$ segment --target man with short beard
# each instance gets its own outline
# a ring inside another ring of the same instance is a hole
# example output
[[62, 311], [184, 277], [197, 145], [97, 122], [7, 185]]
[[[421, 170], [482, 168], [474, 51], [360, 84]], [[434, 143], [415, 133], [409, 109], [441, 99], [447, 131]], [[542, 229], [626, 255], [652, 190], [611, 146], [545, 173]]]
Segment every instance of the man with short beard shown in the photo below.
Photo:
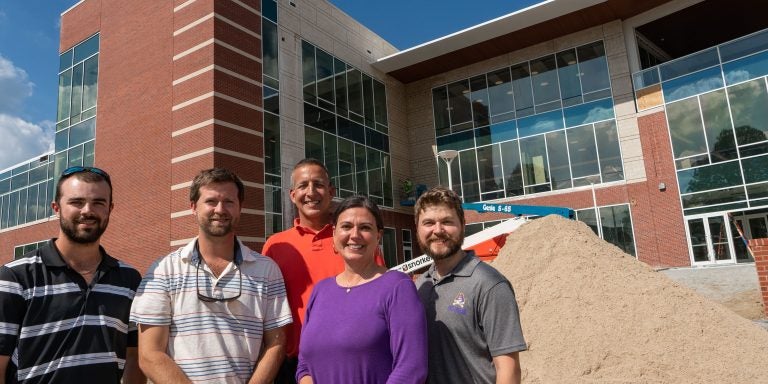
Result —
[[420, 196], [414, 207], [418, 242], [421, 249], [434, 260], [434, 265], [416, 280], [416, 285], [427, 316], [429, 348], [429, 383], [520, 383], [521, 373], [518, 353], [527, 349], [520, 325], [518, 308], [512, 286], [506, 278], [493, 268], [480, 260], [470, 251], [466, 252], [462, 250], [465, 220], [461, 200], [453, 191], [440, 187], [435, 187]]
[[131, 312], [131, 320], [139, 325], [139, 362], [142, 369], [155, 384], [200, 382], [219, 383], [271, 383], [284, 356], [285, 342], [284, 327], [292, 322], [281, 271], [272, 260], [246, 247], [235, 235], [244, 199], [245, 185], [235, 174], [223, 168], [202, 170], [193, 180], [190, 187], [190, 207], [198, 226], [198, 236], [183, 247], [160, 259], [151, 266], [137, 293]]
[[137, 364], [137, 336], [135, 326], [129, 324], [130, 305], [141, 278], [139, 272], [111, 257], [100, 245], [100, 239], [107, 227], [113, 206], [110, 175], [98, 168], [77, 166], [66, 169], [59, 178], [52, 208], [59, 217], [60, 229], [58, 237], [50, 240], [47, 244], [0, 268], [0, 383], [80, 383], [84, 381], [106, 383], [138, 383], [146, 381]]

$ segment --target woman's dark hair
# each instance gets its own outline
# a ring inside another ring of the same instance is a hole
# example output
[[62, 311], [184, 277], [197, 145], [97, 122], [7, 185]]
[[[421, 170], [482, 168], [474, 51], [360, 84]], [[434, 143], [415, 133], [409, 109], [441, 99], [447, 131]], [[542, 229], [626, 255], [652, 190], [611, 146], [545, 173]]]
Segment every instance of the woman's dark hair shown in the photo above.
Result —
[[333, 213], [332, 220], [333, 225], [336, 225], [339, 217], [345, 210], [353, 208], [366, 208], [374, 217], [377, 228], [377, 230], [383, 230], [384, 226], [381, 212], [377, 204], [372, 201], [367, 197], [362, 195], [356, 195], [345, 198], [341, 203], [340, 202]]

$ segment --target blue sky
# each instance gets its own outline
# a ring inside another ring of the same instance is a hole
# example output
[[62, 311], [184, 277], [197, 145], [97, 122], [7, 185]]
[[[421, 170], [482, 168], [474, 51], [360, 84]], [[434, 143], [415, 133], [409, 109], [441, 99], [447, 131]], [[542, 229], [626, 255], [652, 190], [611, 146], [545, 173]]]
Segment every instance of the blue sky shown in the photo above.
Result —
[[[53, 149], [54, 122], [56, 113], [59, 28], [60, 14], [75, 4], [78, 0], [1, 0], [0, 5], [0, 171]], [[504, 15], [539, 2], [538, 0], [506, 0], [458, 1], [395, 0], [381, 1], [351, 0], [331, 0], [336, 6], [400, 49], [405, 49]]]

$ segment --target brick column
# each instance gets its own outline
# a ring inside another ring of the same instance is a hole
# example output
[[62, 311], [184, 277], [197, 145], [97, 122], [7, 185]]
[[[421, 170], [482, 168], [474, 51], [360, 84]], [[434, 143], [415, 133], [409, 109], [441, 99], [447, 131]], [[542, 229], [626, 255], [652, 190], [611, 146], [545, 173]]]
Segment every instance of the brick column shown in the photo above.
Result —
[[758, 277], [764, 308], [764, 312], [768, 317], [768, 238], [763, 238], [759, 239], [754, 239], [749, 241], [749, 247], [753, 252], [755, 260], [755, 266]]

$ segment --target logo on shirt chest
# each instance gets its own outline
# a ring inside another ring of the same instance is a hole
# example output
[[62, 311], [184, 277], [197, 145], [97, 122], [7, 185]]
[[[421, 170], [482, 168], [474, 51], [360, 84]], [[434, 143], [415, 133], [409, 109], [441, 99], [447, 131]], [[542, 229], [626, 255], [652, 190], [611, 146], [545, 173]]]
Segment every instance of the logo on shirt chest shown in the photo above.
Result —
[[448, 306], [448, 310], [462, 315], [466, 315], [465, 302], [465, 297], [463, 292], [459, 292], [454, 299], [452, 303]]

